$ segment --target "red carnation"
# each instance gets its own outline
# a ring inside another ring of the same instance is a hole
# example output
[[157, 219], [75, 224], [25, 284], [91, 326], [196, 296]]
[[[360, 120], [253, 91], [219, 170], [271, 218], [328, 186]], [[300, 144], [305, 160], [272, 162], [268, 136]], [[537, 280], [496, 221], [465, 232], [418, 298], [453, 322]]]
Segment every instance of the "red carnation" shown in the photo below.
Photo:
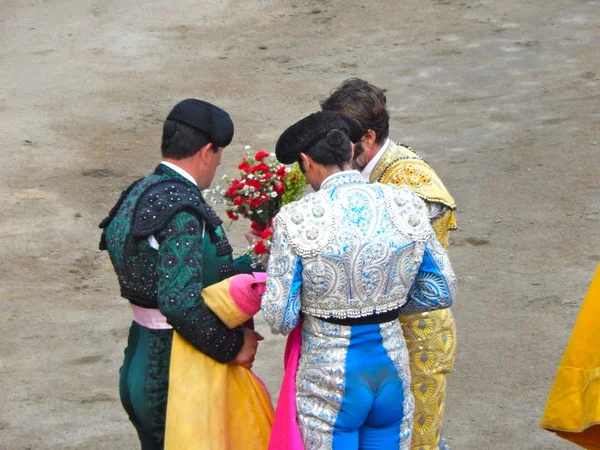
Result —
[[264, 226], [254, 221], [252, 221], [251, 224], [251, 229], [257, 231], [261, 232], [264, 230]]
[[266, 229], [260, 233], [260, 237], [263, 239], [267, 239], [271, 238], [272, 235], [273, 237], [273, 230], [270, 228], [268, 228]]
[[254, 246], [254, 252], [259, 255], [265, 254], [267, 251], [266, 245], [265, 244], [263, 240], [259, 240]]
[[255, 173], [260, 171], [265, 172], [269, 172], [269, 168], [265, 163], [261, 163], [251, 169], [253, 173]]
[[285, 190], [285, 188], [283, 184], [278, 184], [273, 187], [273, 188], [275, 192], [276, 192], [278, 196], [282, 196]]
[[250, 203], [251, 208], [256, 209], [257, 209], [262, 205], [262, 201], [259, 199], [253, 199]]
[[276, 174], [280, 177], [287, 175], [286, 174], [286, 167], [282, 165], [276, 172]]
[[237, 189], [238, 188], [234, 186], [230, 186], [227, 190], [226, 192], [226, 196], [231, 197], [235, 197]]
[[244, 172], [249, 172], [252, 170], [251, 166], [249, 166], [245, 161], [238, 165], [238, 169]]
[[243, 201], [242, 197], [238, 196], [234, 198], [233, 204], [236, 206], [242, 205]]
[[260, 151], [255, 154], [255, 158], [257, 161], [261, 161], [265, 158], [269, 156], [269, 153], [268, 153], [264, 151]]
[[231, 211], [227, 211], [227, 216], [232, 220], [236, 221], [240, 218], [238, 216]]
[[261, 188], [261, 184], [258, 180], [254, 179], [250, 180], [249, 179], [246, 183], [247, 185], [252, 187], [256, 189], [256, 190], [260, 190]]

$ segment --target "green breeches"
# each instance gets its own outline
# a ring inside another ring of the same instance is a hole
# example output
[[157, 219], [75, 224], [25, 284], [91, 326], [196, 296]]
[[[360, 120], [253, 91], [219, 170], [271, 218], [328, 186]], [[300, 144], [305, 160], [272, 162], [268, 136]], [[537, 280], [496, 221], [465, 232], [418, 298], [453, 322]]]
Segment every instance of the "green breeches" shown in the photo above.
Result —
[[141, 443], [142, 450], [162, 450], [164, 446], [164, 439], [168, 386], [168, 380], [172, 335], [172, 330], [155, 330], [146, 328], [133, 321], [130, 329], [128, 343], [125, 353], [123, 365], [120, 371], [120, 395], [122, 404], [137, 432]]

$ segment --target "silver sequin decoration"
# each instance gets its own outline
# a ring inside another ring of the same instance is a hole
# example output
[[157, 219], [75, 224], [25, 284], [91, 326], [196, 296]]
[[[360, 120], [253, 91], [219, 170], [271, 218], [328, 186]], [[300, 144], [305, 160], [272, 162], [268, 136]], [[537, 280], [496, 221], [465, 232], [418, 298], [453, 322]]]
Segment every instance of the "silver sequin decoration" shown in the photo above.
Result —
[[[325, 182], [321, 190], [284, 207], [275, 219], [275, 234], [270, 257], [267, 290], [263, 298], [263, 311], [274, 332], [289, 333], [297, 322], [300, 311], [317, 317], [328, 318], [357, 318], [401, 308], [405, 303], [420, 267], [426, 246], [437, 240], [428, 220], [428, 212], [422, 200], [411, 191], [381, 184], [367, 184], [357, 172], [351, 172]], [[324, 214], [319, 218], [305, 212], [313, 212], [321, 207]], [[439, 265], [450, 267], [445, 253]], [[293, 222], [298, 215], [304, 218], [300, 225]]]
[[392, 321], [380, 325], [383, 346], [402, 380], [403, 392], [404, 399], [403, 404], [403, 417], [400, 429], [400, 450], [409, 450], [411, 442], [414, 411], [415, 406], [413, 394], [410, 389], [411, 377], [409, 367], [409, 355], [399, 321]]
[[296, 381], [296, 392], [298, 421], [304, 444], [306, 450], [323, 450], [332, 448], [333, 429], [339, 412], [344, 393], [345, 379], [345, 362], [351, 335], [351, 327], [331, 324], [309, 316], [305, 316], [303, 325], [301, 356]]

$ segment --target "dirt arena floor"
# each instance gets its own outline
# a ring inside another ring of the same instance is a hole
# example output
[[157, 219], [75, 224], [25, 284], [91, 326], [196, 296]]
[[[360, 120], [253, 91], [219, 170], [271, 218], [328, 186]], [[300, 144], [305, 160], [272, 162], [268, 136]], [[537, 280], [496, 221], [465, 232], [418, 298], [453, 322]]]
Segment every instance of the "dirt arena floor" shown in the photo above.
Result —
[[[446, 434], [454, 450], [512, 449], [517, 450], [568, 449], [573, 447], [537, 427], [545, 399], [589, 281], [600, 258], [600, 1], [576, 0], [285, 0], [223, 0], [152, 2], [136, 0], [3, 0], [0, 4], [0, 146], [0, 333], [0, 449], [134, 449], [139, 444], [118, 399], [118, 374], [131, 315], [105, 254], [98, 252], [99, 223], [127, 184], [151, 171], [158, 161], [162, 122], [173, 104], [186, 97], [204, 98], [229, 110], [236, 124], [236, 135], [219, 172], [232, 174], [245, 148], [272, 150], [279, 135], [288, 125], [318, 108], [318, 101], [345, 78], [359, 76], [388, 89], [392, 137], [421, 153], [438, 172], [457, 200], [459, 230], [452, 235], [451, 257], [460, 282], [455, 311], [460, 346], [454, 373], [449, 377]], [[261, 345], [256, 368], [276, 397], [282, 370], [283, 339], [271, 336], [259, 320], [267, 340]], [[237, 223], [230, 230], [231, 241], [243, 252], [245, 224]]]

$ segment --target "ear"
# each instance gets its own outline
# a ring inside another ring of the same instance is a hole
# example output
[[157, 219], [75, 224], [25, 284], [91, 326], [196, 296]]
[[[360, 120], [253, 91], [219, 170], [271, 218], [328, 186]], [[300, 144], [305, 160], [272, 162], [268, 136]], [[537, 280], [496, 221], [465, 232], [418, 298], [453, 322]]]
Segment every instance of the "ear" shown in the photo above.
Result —
[[351, 143], [351, 150], [350, 161], [353, 161], [354, 160], [355, 148], [355, 144], [353, 143]]
[[205, 161], [207, 157], [209, 152], [212, 152], [212, 148], [213, 144], [209, 142], [210, 143], [208, 143], [202, 147], [200, 149], [197, 153], [202, 161]]
[[313, 164], [312, 158], [304, 153], [300, 153], [300, 158], [302, 162], [302, 166], [305, 172], [307, 171], [311, 168], [312, 162]]
[[366, 148], [367, 149], [371, 149], [374, 144], [376, 140], [376, 134], [373, 130], [369, 129], [364, 134], [362, 139]]

